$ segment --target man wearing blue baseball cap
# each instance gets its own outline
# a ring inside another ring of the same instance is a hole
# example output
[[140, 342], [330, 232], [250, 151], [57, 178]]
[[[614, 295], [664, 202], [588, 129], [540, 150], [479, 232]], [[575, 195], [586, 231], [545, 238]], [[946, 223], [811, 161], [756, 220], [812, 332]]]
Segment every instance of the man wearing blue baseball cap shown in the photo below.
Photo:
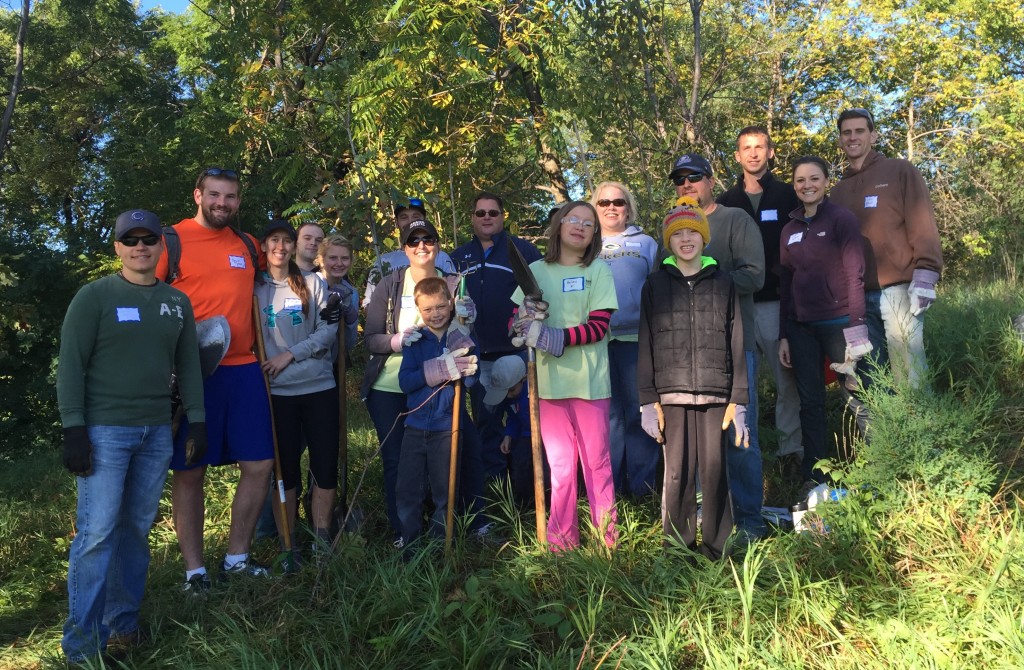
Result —
[[69, 663], [80, 663], [116, 647], [122, 649], [146, 638], [140, 629], [139, 612], [150, 558], [148, 535], [158, 509], [172, 453], [171, 416], [171, 376], [176, 372], [183, 406], [192, 427], [186, 456], [193, 463], [207, 451], [204, 399], [193, 307], [184, 293], [156, 279], [156, 268], [164, 247], [158, 216], [146, 210], [129, 210], [116, 219], [114, 248], [122, 266], [118, 272], [85, 285], [72, 300], [62, 327], [56, 390], [63, 428], [63, 464], [76, 478], [78, 493], [76, 534], [71, 546], [68, 573], [69, 612], [61, 644]]

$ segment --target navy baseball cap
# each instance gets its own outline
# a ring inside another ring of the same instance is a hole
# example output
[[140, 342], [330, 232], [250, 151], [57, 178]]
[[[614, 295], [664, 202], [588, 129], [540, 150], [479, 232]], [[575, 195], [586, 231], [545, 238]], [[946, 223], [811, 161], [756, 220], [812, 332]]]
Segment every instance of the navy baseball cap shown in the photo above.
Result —
[[697, 154], [685, 154], [676, 160], [670, 173], [669, 178], [671, 179], [684, 172], [688, 172], [701, 174], [710, 178], [714, 175], [710, 162], [703, 157]]
[[267, 224], [264, 228], [260, 239], [264, 240], [276, 231], [281, 230], [286, 231], [293, 241], [297, 240], [297, 234], [293, 226], [288, 220], [282, 219], [274, 219]]
[[124, 212], [117, 217], [115, 225], [115, 240], [120, 241], [130, 232], [136, 229], [143, 229], [154, 235], [162, 236], [162, 230], [159, 218], [153, 213], [146, 210], [137, 209]]

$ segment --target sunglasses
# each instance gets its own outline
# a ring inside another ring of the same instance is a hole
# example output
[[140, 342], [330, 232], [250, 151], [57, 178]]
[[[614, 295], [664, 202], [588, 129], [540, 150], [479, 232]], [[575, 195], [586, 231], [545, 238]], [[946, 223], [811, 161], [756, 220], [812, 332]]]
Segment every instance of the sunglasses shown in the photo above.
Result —
[[128, 247], [135, 247], [141, 242], [146, 246], [155, 246], [160, 242], [161, 236], [150, 234], [151, 235], [139, 236], [125, 236], [119, 240], [120, 243]]
[[406, 246], [410, 248], [416, 248], [422, 243], [429, 247], [434, 247], [437, 243], [437, 238], [430, 236], [420, 236], [407, 240]]
[[492, 218], [496, 218], [502, 215], [502, 211], [493, 209], [489, 210], [480, 209], [475, 211], [475, 217], [482, 218], [488, 216]]
[[617, 198], [613, 199], [601, 199], [597, 201], [597, 205], [601, 207], [608, 207], [612, 205], [618, 207], [622, 207], [626, 206], [627, 202], [624, 198]]
[[698, 173], [690, 173], [688, 174], [682, 174], [672, 177], [672, 180], [675, 185], [681, 185], [686, 182], [693, 183], [693, 184], [698, 183], [704, 179], [705, 175]]
[[205, 169], [202, 175], [203, 177], [207, 176], [216, 177], [224, 177], [228, 179], [235, 180], [239, 180], [239, 175], [237, 171], [213, 167]]
[[593, 228], [595, 224], [594, 221], [587, 219], [581, 219], [575, 216], [573, 216], [563, 219], [563, 222], [574, 226], [578, 226], [587, 229]]

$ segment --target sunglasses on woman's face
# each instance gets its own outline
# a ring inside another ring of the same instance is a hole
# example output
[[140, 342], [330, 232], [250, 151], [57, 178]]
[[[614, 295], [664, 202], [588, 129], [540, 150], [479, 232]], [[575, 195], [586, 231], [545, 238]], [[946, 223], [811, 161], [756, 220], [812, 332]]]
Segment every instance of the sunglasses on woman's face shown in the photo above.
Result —
[[608, 207], [612, 205], [618, 207], [622, 207], [626, 206], [626, 200], [622, 198], [617, 198], [613, 199], [601, 199], [597, 201], [597, 205], [604, 208]]
[[406, 246], [410, 248], [416, 248], [422, 243], [429, 247], [434, 247], [437, 243], [437, 238], [429, 236], [421, 236], [419, 237], [411, 238], [406, 242]]

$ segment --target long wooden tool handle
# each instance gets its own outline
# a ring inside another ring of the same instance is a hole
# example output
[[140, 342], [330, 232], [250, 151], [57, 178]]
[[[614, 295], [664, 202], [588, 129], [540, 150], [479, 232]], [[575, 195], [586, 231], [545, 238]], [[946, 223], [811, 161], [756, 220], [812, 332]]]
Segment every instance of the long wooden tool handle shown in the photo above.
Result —
[[527, 375], [531, 437], [534, 477], [536, 519], [538, 543], [543, 547], [547, 544], [545, 490], [542, 441], [540, 431], [539, 402], [537, 382], [537, 373], [535, 348], [529, 347], [528, 354]]
[[446, 555], [450, 555], [452, 546], [456, 485], [458, 468], [460, 423], [463, 385], [463, 381], [460, 379], [455, 381], [450, 452], [450, 462], [448, 488], [448, 498], [445, 534], [445, 547]]
[[274, 460], [275, 474], [281, 522], [281, 530], [284, 535], [283, 541], [286, 551], [290, 552], [292, 548], [291, 537], [283, 481], [283, 477], [276, 431], [276, 423], [274, 417], [269, 378], [266, 372], [262, 372], [262, 365], [267, 359], [266, 350], [262, 327], [261, 311], [257, 297], [253, 295], [253, 316], [257, 350], [257, 356], [266, 388], [270, 412], [272, 436], [274, 451]]

